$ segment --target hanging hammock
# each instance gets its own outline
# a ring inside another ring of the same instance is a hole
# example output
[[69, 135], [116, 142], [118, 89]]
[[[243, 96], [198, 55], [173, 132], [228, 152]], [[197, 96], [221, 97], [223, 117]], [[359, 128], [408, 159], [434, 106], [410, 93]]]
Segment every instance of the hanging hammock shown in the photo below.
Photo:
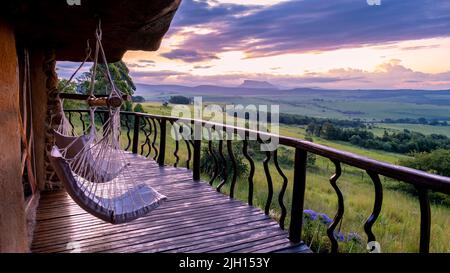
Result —
[[[54, 135], [55, 142], [51, 154], [50, 159], [57, 175], [73, 200], [82, 208], [93, 215], [105, 221], [116, 224], [132, 221], [145, 215], [160, 205], [166, 198], [144, 182], [138, 183], [139, 179], [136, 173], [138, 171], [126, 160], [131, 156], [120, 147], [120, 109], [122, 102], [122, 94], [116, 87], [110, 73], [101, 41], [101, 31], [100, 22], [96, 33], [96, 47], [89, 93], [91, 101], [95, 100], [94, 89], [99, 53], [105, 66], [105, 75], [108, 80], [110, 91], [107, 101], [116, 103], [107, 103], [109, 117], [98, 130], [95, 123], [96, 105], [90, 105], [90, 124], [84, 133], [79, 136], [73, 136], [68, 133], [74, 131], [61, 108], [61, 121]], [[69, 80], [69, 83], [78, 71], [90, 57], [90, 50], [85, 59]]]

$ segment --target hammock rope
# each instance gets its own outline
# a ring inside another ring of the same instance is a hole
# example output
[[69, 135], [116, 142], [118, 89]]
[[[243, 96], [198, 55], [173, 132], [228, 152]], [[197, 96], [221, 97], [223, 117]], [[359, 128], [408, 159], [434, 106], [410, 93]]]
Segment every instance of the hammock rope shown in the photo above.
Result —
[[[108, 117], [97, 130], [95, 114], [98, 106], [90, 106], [89, 113], [89, 125], [81, 135], [71, 135], [74, 131], [72, 126], [64, 114], [61, 106], [62, 118], [55, 133], [55, 141], [51, 156], [51, 160], [55, 168], [56, 173], [63, 183], [67, 191], [74, 201], [88, 212], [110, 223], [117, 224], [131, 221], [143, 216], [159, 206], [167, 198], [150, 187], [147, 183], [137, 176], [138, 168], [129, 162], [130, 154], [121, 149], [121, 139], [120, 106], [118, 107], [108, 105]], [[95, 87], [99, 58], [100, 57], [105, 67], [104, 71], [108, 84], [109, 91], [108, 98], [122, 98], [122, 92], [115, 86], [101, 41], [102, 35], [100, 21], [95, 33], [96, 42], [91, 79], [88, 93], [90, 99], [95, 99]], [[88, 47], [85, 60], [75, 72], [75, 75], [91, 57], [91, 52], [88, 41]], [[73, 74], [63, 90], [70, 82], [74, 76]]]

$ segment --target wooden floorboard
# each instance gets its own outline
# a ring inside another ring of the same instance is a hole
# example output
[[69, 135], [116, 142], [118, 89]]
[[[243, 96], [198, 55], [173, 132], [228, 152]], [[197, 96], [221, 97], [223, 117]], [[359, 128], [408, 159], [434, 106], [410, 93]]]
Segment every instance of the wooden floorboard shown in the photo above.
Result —
[[308, 248], [302, 244], [294, 245], [289, 241], [287, 232], [280, 229], [278, 224], [258, 209], [219, 193], [205, 182], [193, 182], [191, 170], [169, 167], [160, 168], [154, 161], [138, 156], [127, 154], [130, 160], [135, 166], [140, 179], [168, 197], [168, 201], [146, 216], [126, 224], [112, 225], [95, 218], [76, 205], [64, 191], [42, 194], [36, 217], [37, 220], [32, 247], [32, 252], [72, 252], [71, 246], [76, 245], [81, 252], [177, 252], [189, 253], [218, 252], [224, 253], [233, 252], [247, 253], [252, 252], [309, 252]]

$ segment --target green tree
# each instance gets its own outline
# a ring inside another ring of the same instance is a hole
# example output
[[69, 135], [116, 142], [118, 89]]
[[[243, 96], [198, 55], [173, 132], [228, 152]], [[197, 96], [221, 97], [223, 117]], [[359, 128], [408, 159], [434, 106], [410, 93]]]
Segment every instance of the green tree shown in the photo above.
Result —
[[[108, 64], [108, 68], [115, 85], [121, 92], [130, 96], [134, 94], [136, 87], [130, 75], [129, 74], [129, 70], [126, 65], [123, 61]], [[105, 95], [110, 93], [111, 87], [108, 80], [107, 75], [107, 68], [105, 64], [98, 64], [96, 75], [96, 82], [94, 87], [94, 91], [96, 95]], [[90, 89], [90, 83], [93, 71], [93, 67], [91, 67], [89, 71], [84, 73], [78, 78], [78, 91], [81, 93], [88, 94]], [[126, 101], [122, 107], [123, 110], [128, 111], [132, 111], [132, 102]]]
[[414, 159], [408, 159], [400, 161], [401, 165], [441, 175], [446, 176], [450, 176], [450, 150], [446, 149], [438, 149], [428, 153], [427, 152], [419, 153], [415, 154]]
[[136, 112], [142, 113], [146, 113], [142, 105], [142, 104], [139, 103], [135, 105], [133, 111]]
[[[315, 166], [316, 162], [316, 155], [312, 153], [308, 153], [307, 156], [307, 162], [308, 166]], [[305, 140], [310, 142], [314, 142], [313, 138], [310, 136], [305, 136]], [[291, 166], [293, 166], [292, 164]]]
[[181, 96], [172, 96], [169, 100], [170, 103], [177, 104], [189, 104], [191, 103], [191, 99], [187, 97]]
[[[77, 92], [77, 86], [76, 82], [70, 82], [66, 79], [59, 79], [58, 82], [58, 89], [60, 93], [76, 94]], [[65, 99], [63, 104], [63, 108], [66, 109], [81, 109], [86, 108], [86, 104], [82, 102], [78, 101]]]
[[[221, 171], [225, 168], [229, 180], [233, 175], [234, 169], [233, 169], [228, 152], [227, 147], [223, 147], [223, 154], [225, 158], [224, 162], [219, 155], [218, 150], [218, 144], [219, 143], [215, 142], [212, 144], [214, 156], [219, 164], [219, 169], [220, 173], [219, 175], [220, 179], [224, 179], [225, 172]], [[242, 142], [234, 142], [232, 148], [233, 156], [235, 160], [237, 177], [242, 177], [246, 175], [248, 171], [248, 168], [245, 162], [245, 159], [242, 153]], [[210, 154], [208, 147], [202, 147], [202, 155], [200, 164], [203, 173], [208, 175], [211, 177], [214, 173], [215, 168], [213, 155]]]
[[[435, 174], [446, 176], [450, 176], [450, 149], [438, 149], [428, 153], [424, 152], [415, 154], [415, 157], [412, 159], [401, 160], [400, 163], [401, 165]], [[441, 193], [435, 192], [430, 192], [429, 197], [432, 202], [439, 204], [450, 206], [450, 196]], [[414, 187], [402, 183], [396, 186], [400, 190], [405, 191], [412, 194], [416, 194]]]
[[132, 96], [132, 101], [136, 103], [140, 103], [145, 102], [145, 98], [141, 96]]

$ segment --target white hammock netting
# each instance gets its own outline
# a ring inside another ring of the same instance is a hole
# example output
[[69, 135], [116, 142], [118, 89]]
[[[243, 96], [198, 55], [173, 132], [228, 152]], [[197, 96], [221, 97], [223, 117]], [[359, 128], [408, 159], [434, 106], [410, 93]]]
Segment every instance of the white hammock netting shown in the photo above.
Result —
[[[167, 198], [155, 190], [146, 183], [140, 180], [138, 171], [128, 160], [131, 154], [121, 149], [120, 140], [121, 127], [120, 120], [120, 107], [108, 107], [108, 119], [97, 129], [95, 121], [96, 107], [90, 107], [90, 125], [80, 136], [71, 134], [74, 130], [61, 109], [61, 121], [57, 129], [54, 133], [55, 141], [51, 156], [51, 161], [59, 178], [63, 183], [68, 193], [77, 204], [91, 214], [113, 224], [128, 222], [143, 216], [157, 207]], [[101, 32], [97, 31], [97, 44], [90, 95], [93, 96], [93, 87], [95, 83], [95, 74], [99, 49], [103, 56], [104, 62], [108, 68], [101, 43]], [[116, 89], [108, 69], [106, 73], [111, 89], [110, 97], [122, 98], [122, 93]]]

